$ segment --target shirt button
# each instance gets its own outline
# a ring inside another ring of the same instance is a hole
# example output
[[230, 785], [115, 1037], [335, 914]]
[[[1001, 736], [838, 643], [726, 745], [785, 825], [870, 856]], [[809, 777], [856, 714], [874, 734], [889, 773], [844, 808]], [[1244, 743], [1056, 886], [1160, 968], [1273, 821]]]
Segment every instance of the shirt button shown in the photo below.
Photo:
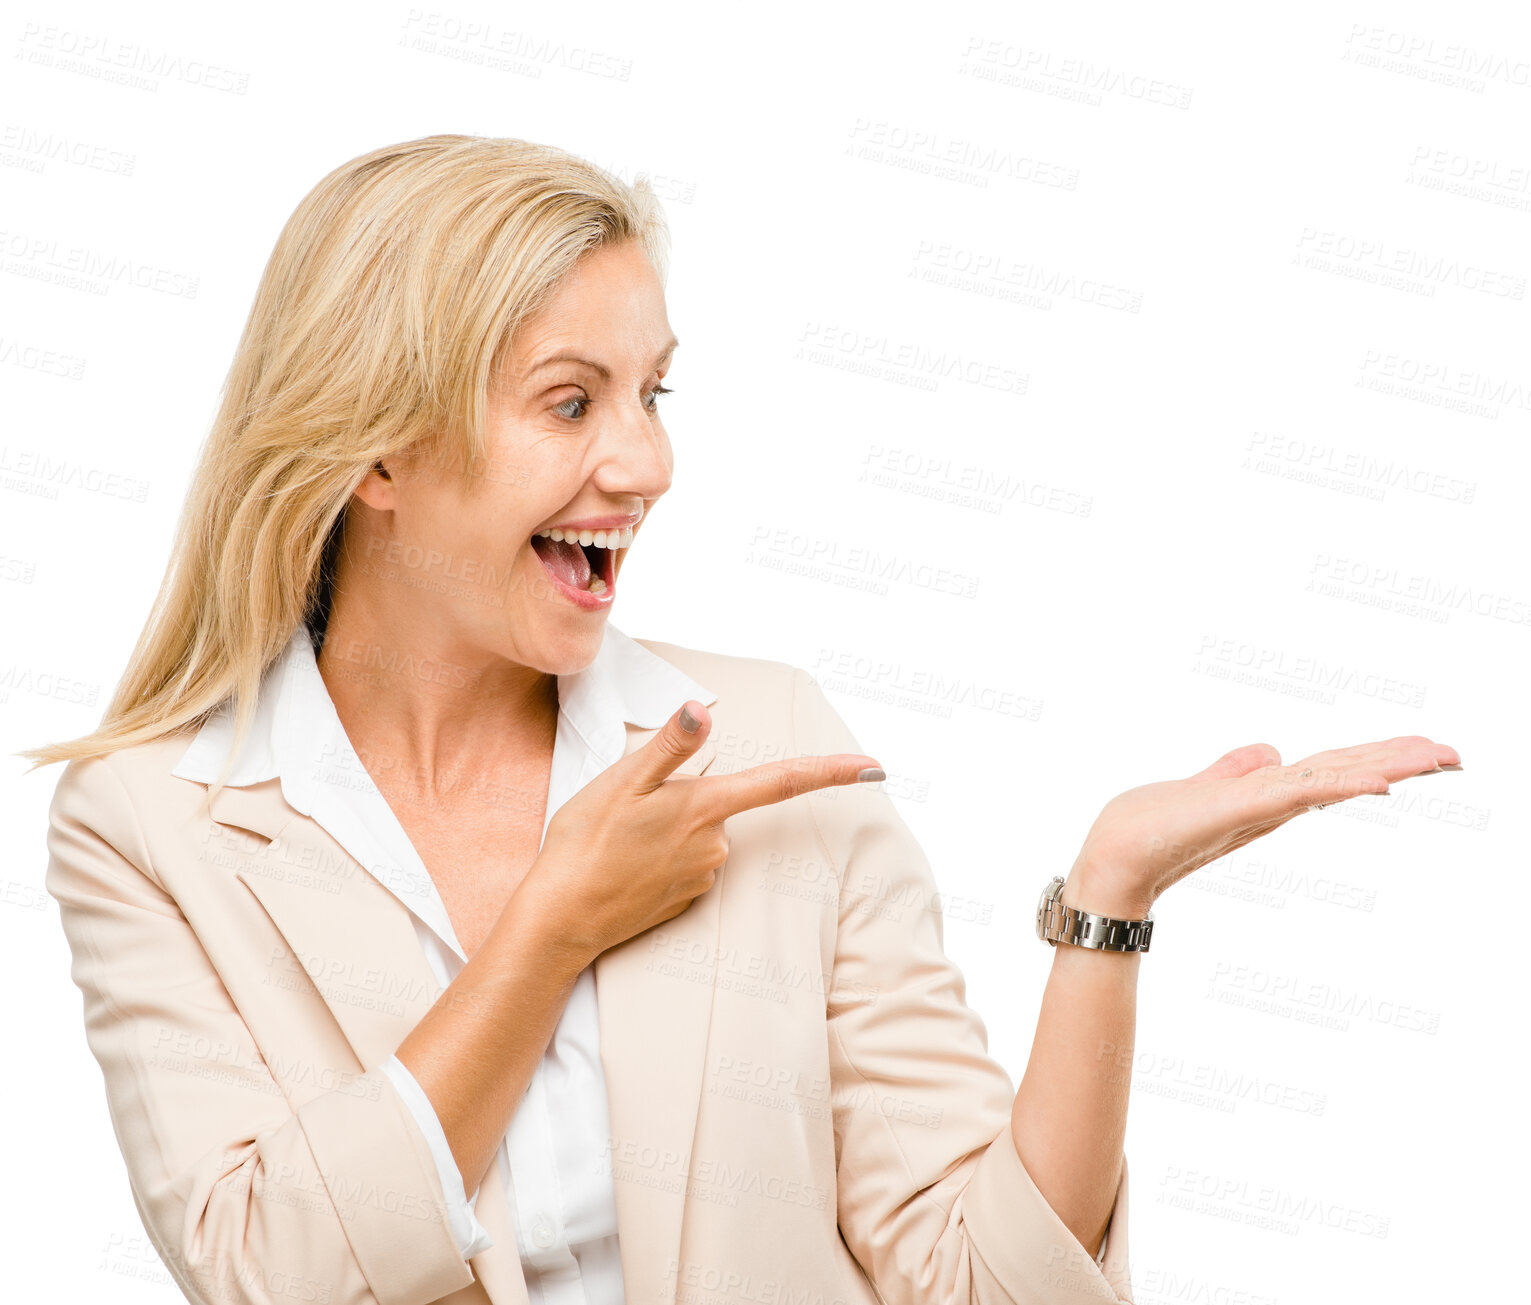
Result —
[[533, 1242], [540, 1248], [545, 1249], [551, 1246], [555, 1239], [555, 1232], [550, 1220], [545, 1216], [540, 1216], [533, 1222]]

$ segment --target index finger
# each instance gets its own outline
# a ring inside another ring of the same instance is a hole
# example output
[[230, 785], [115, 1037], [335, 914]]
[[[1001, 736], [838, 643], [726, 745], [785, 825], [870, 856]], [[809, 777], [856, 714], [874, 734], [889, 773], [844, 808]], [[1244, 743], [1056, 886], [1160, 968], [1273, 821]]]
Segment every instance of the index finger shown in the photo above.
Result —
[[814, 790], [863, 782], [879, 782], [887, 777], [874, 758], [863, 754], [832, 754], [787, 759], [755, 766], [733, 774], [698, 777], [694, 782], [697, 794], [722, 817], [757, 807], [773, 804]]

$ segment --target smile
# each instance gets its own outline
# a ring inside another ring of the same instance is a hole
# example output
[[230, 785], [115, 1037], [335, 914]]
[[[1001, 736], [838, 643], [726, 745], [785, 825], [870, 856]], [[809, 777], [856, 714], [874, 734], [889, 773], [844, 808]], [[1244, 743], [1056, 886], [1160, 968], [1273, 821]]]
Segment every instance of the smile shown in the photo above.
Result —
[[633, 537], [632, 526], [619, 529], [572, 529], [552, 528], [536, 532], [529, 541], [558, 591], [585, 610], [596, 610], [609, 606], [615, 594], [616, 551], [630, 545]]

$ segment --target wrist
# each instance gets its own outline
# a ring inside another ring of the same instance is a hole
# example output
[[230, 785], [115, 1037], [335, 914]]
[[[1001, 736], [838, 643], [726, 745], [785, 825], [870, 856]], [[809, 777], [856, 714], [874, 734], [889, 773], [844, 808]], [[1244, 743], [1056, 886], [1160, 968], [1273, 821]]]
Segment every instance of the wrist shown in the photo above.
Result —
[[550, 891], [543, 878], [537, 875], [535, 865], [512, 893], [496, 923], [496, 928], [505, 930], [516, 939], [518, 947], [531, 947], [568, 978], [575, 977], [592, 962], [602, 949], [585, 936], [567, 908], [567, 899], [554, 888]]
[[1058, 899], [1066, 906], [1096, 914], [1122, 919], [1139, 920], [1147, 917], [1155, 900], [1154, 895], [1140, 887], [1122, 883], [1119, 878], [1085, 864], [1076, 864], [1066, 878]]

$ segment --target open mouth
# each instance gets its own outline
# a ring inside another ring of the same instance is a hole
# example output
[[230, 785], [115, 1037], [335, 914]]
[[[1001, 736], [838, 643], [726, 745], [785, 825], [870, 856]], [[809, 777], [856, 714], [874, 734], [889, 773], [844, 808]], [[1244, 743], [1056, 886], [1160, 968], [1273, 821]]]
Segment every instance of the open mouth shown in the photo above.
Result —
[[[596, 608], [608, 605], [614, 598], [617, 549], [593, 543], [581, 544], [571, 536], [556, 540], [549, 534], [538, 533], [529, 541], [557, 589], [581, 607]], [[612, 539], [631, 538], [630, 532], [611, 531]]]

